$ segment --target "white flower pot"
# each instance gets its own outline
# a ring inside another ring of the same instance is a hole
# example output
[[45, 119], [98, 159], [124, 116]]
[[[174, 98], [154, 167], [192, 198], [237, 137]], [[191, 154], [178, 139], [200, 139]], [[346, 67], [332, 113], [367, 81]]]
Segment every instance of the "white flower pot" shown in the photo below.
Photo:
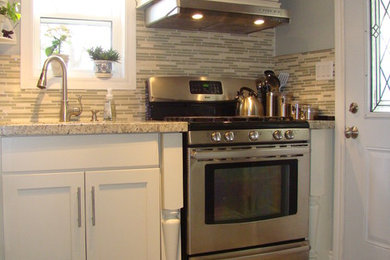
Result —
[[[62, 76], [62, 72], [61, 65], [55, 60], [54, 60], [50, 63], [53, 75], [53, 76], [57, 77], [61, 77]], [[69, 55], [63, 54], [55, 54], [56, 56], [60, 56], [64, 61], [67, 66], [69, 59]]]
[[0, 15], [0, 34], [1, 38], [3, 36], [2, 31], [4, 29], [7, 18], [3, 15]]

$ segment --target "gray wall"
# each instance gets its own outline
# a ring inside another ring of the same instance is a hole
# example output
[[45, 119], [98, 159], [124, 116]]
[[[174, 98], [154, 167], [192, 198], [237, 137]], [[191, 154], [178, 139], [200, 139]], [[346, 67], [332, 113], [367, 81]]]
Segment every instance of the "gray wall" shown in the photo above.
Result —
[[282, 8], [287, 9], [291, 18], [290, 24], [283, 25], [276, 28], [276, 47], [275, 52], [276, 56], [287, 54], [300, 53], [319, 50], [330, 49], [334, 48], [334, 0], [279, 0], [282, 4]]

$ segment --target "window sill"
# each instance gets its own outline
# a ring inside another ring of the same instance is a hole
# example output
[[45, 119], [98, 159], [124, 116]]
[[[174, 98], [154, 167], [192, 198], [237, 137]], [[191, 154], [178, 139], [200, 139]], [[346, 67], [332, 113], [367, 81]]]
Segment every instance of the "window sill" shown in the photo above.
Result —
[[[133, 82], [128, 79], [110, 78], [87, 78], [83, 79], [77, 78], [68, 78], [67, 81], [68, 90], [72, 89], [95, 90], [107, 89], [109, 88], [119, 90], [127, 90], [136, 88], [135, 81]], [[47, 88], [50, 89], [62, 89], [62, 77], [55, 77], [48, 75], [47, 82], [48, 83]], [[36, 89], [38, 78], [35, 78], [23, 81], [21, 88], [24, 89]]]

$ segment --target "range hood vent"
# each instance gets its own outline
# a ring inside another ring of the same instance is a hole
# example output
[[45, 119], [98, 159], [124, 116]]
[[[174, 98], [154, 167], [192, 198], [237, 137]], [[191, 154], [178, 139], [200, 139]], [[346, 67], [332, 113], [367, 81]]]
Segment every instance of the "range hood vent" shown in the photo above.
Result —
[[[289, 22], [288, 14], [286, 10], [262, 5], [235, 3], [220, 0], [216, 1], [208, 0], [156, 0], [150, 2], [145, 8], [145, 19], [146, 27], [155, 28], [163, 28], [187, 30], [192, 30], [243, 34], [247, 34], [275, 27], [280, 24]], [[195, 21], [192, 16], [197, 13], [202, 14], [203, 18]], [[257, 20], [263, 20], [263, 24], [257, 25], [253, 22]], [[267, 1], [265, 0], [260, 0], [259, 3]]]

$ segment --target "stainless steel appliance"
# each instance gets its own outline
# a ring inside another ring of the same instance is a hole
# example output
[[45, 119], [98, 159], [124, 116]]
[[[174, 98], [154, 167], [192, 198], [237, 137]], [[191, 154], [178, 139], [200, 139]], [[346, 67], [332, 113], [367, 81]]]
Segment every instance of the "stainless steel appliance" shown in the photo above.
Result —
[[[289, 23], [288, 11], [280, 8], [280, 4], [276, 1], [268, 1], [268, 3], [252, 4], [244, 3], [241, 1], [232, 2], [234, 1], [210, 0], [151, 0], [149, 1], [143, 1], [148, 3], [145, 9], [145, 23], [147, 27], [158, 28], [164, 28], [188, 30], [193, 30], [210, 31], [246, 34], [275, 27], [283, 23]], [[194, 14], [201, 15], [202, 19], [197, 20], [192, 18]]]
[[181, 213], [182, 229], [182, 245], [183, 259], [265, 259], [269, 260], [284, 259], [308, 259], [309, 245], [308, 241], [309, 183], [309, 131], [307, 122], [283, 117], [262, 117], [254, 116], [244, 117], [235, 115], [236, 102], [234, 94], [243, 87], [256, 88], [255, 80], [194, 78], [182, 77], [149, 78], [147, 85], [147, 115], [148, 119], [186, 120], [189, 124], [189, 131], [184, 136], [184, 187], [185, 205]]

